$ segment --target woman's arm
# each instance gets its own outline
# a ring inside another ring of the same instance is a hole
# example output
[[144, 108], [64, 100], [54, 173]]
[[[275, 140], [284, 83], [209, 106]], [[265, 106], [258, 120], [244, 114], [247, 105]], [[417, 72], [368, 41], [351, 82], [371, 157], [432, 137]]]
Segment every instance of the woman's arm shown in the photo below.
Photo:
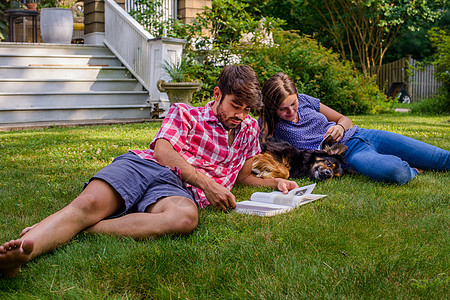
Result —
[[337, 125], [329, 127], [324, 136], [330, 135], [331, 139], [337, 142], [342, 138], [345, 132], [353, 126], [352, 120], [329, 107], [321, 103], [320, 104], [320, 112], [326, 117], [328, 121], [334, 121]]

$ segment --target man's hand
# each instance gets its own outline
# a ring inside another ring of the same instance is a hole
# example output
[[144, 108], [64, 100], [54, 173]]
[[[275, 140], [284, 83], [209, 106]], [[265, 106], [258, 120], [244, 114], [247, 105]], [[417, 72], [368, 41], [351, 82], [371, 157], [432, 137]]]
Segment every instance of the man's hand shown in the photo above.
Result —
[[178, 167], [181, 171], [183, 181], [201, 189], [205, 194], [206, 197], [210, 204], [218, 207], [223, 211], [236, 207], [235, 197], [228, 189], [222, 186], [206, 175], [198, 171], [183, 158], [172, 146], [167, 140], [161, 139], [156, 141], [155, 146], [154, 158], [162, 164], [170, 166], [171, 168]]
[[236, 207], [235, 196], [226, 188], [222, 186], [211, 180], [211, 183], [207, 187], [203, 188], [203, 190], [207, 199], [211, 205], [217, 206], [220, 210], [225, 211]]
[[278, 190], [282, 192], [284, 194], [286, 194], [291, 190], [299, 187], [297, 183], [295, 181], [285, 180], [287, 179], [276, 178], [278, 179], [277, 186]]

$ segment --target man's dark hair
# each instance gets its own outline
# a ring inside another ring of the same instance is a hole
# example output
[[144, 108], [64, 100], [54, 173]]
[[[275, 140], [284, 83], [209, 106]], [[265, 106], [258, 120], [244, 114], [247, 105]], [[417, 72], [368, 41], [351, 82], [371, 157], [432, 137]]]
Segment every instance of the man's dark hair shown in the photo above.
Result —
[[246, 105], [251, 108], [258, 109], [262, 106], [262, 96], [257, 75], [253, 69], [246, 65], [226, 65], [223, 69], [219, 77], [218, 86], [222, 94], [222, 99], [227, 95], [235, 95], [235, 102], [240, 105]]

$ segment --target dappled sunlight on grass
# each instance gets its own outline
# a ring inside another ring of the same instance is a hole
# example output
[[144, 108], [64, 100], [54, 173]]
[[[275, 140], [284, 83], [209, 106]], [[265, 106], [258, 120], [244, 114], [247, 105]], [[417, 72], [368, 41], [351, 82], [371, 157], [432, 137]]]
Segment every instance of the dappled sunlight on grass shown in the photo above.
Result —
[[[200, 223], [190, 236], [168, 236], [142, 241], [81, 233], [70, 243], [27, 264], [16, 279], [0, 279], [0, 294], [8, 298], [82, 298], [213, 299], [358, 298], [442, 298], [449, 293], [448, 279], [450, 174], [441, 172], [425, 172], [406, 185], [401, 186], [374, 182], [361, 175], [349, 176], [318, 183], [314, 192], [328, 196], [282, 215], [262, 217], [220, 212], [213, 207], [199, 211]], [[115, 157], [131, 149], [146, 149], [159, 128], [159, 122], [141, 124], [51, 129], [0, 133], [0, 242], [17, 237], [21, 230], [63, 207], [78, 195], [87, 180]], [[392, 130], [450, 150], [450, 124], [447, 117], [426, 117], [392, 114], [388, 115], [352, 117], [354, 124], [367, 128]], [[247, 200], [255, 191], [271, 191], [270, 188], [237, 186], [232, 191], [238, 201]], [[299, 186], [313, 183], [308, 179], [298, 179]]]

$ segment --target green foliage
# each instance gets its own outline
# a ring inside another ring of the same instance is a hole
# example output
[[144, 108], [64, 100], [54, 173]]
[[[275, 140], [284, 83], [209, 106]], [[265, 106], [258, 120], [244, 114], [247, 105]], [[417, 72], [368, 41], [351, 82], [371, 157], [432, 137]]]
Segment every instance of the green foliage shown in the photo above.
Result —
[[70, 8], [78, 1], [76, 0], [40, 0], [38, 3], [38, 9], [47, 8], [57, 7], [66, 8]]
[[[338, 179], [317, 183], [315, 193], [329, 196], [282, 215], [271, 217], [261, 217], [219, 212], [213, 208], [199, 210], [199, 226], [189, 236], [168, 236], [140, 241], [103, 235], [80, 234], [67, 244], [26, 264], [15, 279], [0, 278], [0, 299], [282, 299], [443, 299], [450, 293], [448, 259], [449, 251], [450, 173], [428, 171], [402, 186], [374, 182], [363, 176], [344, 176]], [[47, 129], [11, 132], [0, 132], [0, 243], [16, 238], [24, 228], [61, 209], [80, 193], [84, 182], [119, 155], [131, 149], [145, 149], [160, 127], [160, 121], [140, 124]], [[396, 115], [352, 116], [354, 123], [362, 127], [394, 131], [450, 150], [448, 117], [426, 117], [394, 114]], [[271, 191], [271, 188], [239, 186], [232, 190], [238, 202], [247, 199], [255, 191]], [[301, 185], [312, 183], [308, 178], [296, 181]]]
[[186, 56], [182, 56], [180, 60], [175, 62], [169, 61], [164, 61], [163, 68], [166, 72], [171, 78], [171, 82], [189, 82], [194, 81], [188, 73], [188, 69], [191, 63], [187, 57]]
[[165, 23], [160, 21], [163, 15], [162, 9], [162, 1], [158, 0], [134, 0], [134, 4], [135, 4], [137, 8], [130, 11], [129, 14], [147, 30], [151, 35], [156, 36], [163, 36], [163, 31], [166, 25]]
[[359, 69], [371, 75], [375, 74], [375, 67], [380, 64], [386, 51], [391, 48], [392, 44], [399, 33], [419, 30], [426, 22], [434, 22], [439, 16], [445, 2], [441, 0], [434, 1], [420, 0], [415, 1], [405, 0], [293, 0], [286, 1], [280, 0], [267, 0], [261, 1], [245, 0], [246, 3], [251, 3], [251, 12], [255, 5], [259, 11], [265, 15], [281, 18], [287, 21], [283, 28], [290, 30], [297, 30], [304, 34], [313, 36], [328, 48], [332, 48], [340, 54], [342, 58], [354, 62]]
[[246, 11], [249, 5], [240, 1], [234, 0], [212, 0], [212, 7], [205, 7], [204, 11], [196, 16], [190, 25], [186, 25], [186, 30], [188, 42], [192, 49], [200, 53], [204, 62], [209, 63], [226, 65], [235, 61], [234, 50], [240, 47], [240, 42], [243, 36], [247, 34], [251, 34], [250, 42], [256, 42], [267, 32], [284, 23], [282, 20], [269, 17], [259, 20]]
[[430, 39], [432, 44], [436, 49], [435, 59], [433, 63], [436, 69], [436, 77], [443, 82], [444, 86], [444, 92], [448, 94], [450, 91], [450, 32], [449, 32], [435, 28], [429, 31]]
[[207, 102], [211, 101], [212, 99], [214, 89], [217, 85], [217, 83], [222, 67], [209, 64], [191, 63], [188, 68], [187, 72], [192, 78], [196, 78], [202, 82], [202, 89], [194, 94], [191, 103], [196, 106], [203, 106]]
[[417, 115], [450, 115], [450, 95], [448, 92], [445, 94], [437, 96], [417, 102], [412, 103], [411, 108], [411, 113]]
[[302, 37], [295, 33], [284, 31], [275, 35], [275, 45], [271, 47], [252, 47], [242, 52], [242, 63], [248, 64], [253, 67], [258, 74], [259, 79], [262, 83], [277, 72], [283, 72], [289, 75], [296, 83], [300, 93], [305, 93], [318, 98], [325, 104], [344, 114], [353, 114], [374, 113], [386, 111], [389, 107], [386, 97], [380, 92], [372, 78], [361, 75], [347, 62], [341, 62], [338, 55], [323, 47], [316, 41], [308, 37]]
[[10, 8], [10, 3], [2, 1], [1, 3], [0, 1], [0, 41], [3, 40], [7, 39], [8, 35], [8, 24], [6, 16], [6, 10]]

